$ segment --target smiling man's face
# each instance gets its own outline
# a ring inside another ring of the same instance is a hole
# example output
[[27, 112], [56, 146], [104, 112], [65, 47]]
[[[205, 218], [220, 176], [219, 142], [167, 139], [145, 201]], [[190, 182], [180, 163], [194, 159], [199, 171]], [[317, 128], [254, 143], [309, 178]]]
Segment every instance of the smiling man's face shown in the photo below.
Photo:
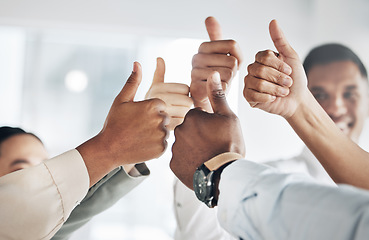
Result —
[[308, 77], [308, 86], [313, 95], [335, 123], [337, 127], [341, 129], [344, 133], [354, 141], [357, 142], [359, 138], [369, 111], [369, 88], [367, 80], [361, 75], [358, 67], [352, 61], [340, 61], [322, 65], [317, 65], [311, 68], [307, 75]]
[[17, 134], [7, 139], [0, 144], [0, 177], [12, 172], [22, 169], [37, 165], [48, 158], [47, 152], [43, 144], [35, 137], [29, 134]]

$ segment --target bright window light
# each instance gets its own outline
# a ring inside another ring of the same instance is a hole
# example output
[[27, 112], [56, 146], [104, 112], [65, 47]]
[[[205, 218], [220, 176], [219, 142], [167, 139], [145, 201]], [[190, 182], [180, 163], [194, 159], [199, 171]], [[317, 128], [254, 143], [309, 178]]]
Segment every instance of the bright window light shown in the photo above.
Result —
[[84, 72], [80, 70], [73, 70], [69, 72], [68, 72], [65, 78], [65, 83], [66, 87], [69, 91], [76, 92], [83, 92], [86, 88], [88, 84], [88, 78], [85, 72]]

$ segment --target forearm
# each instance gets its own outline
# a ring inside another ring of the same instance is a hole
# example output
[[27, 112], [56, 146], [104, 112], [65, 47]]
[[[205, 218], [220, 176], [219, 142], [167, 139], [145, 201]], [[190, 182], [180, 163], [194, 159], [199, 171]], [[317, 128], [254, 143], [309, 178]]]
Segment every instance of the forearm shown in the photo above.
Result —
[[296, 239], [306, 240], [313, 239], [317, 240], [334, 239], [338, 240], [351, 239], [364, 239], [369, 233], [368, 225], [369, 221], [369, 192], [346, 186], [338, 188], [319, 185], [310, 178], [304, 175], [294, 174], [295, 175], [282, 174], [267, 166], [248, 161], [240, 160], [228, 166], [221, 174], [218, 218], [222, 226], [238, 238], [258, 240], [265, 239], [273, 239], [277, 240]]
[[317, 102], [309, 91], [306, 99], [297, 110], [295, 114], [289, 118], [287, 120], [296, 132], [321, 163], [333, 180], [337, 183], [344, 183], [367, 189], [369, 189], [369, 154], [362, 149], [342, 133]]

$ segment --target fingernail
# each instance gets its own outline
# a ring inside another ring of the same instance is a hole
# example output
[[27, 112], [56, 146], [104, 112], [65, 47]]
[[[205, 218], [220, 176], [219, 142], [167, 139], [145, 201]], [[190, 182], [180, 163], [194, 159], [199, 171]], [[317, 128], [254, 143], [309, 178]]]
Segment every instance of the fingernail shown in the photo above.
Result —
[[286, 65], [284, 65], [283, 70], [284, 73], [288, 75], [290, 75], [292, 72], [292, 70], [290, 66]]
[[131, 72], [136, 73], [138, 70], [137, 62], [134, 62], [133, 65], [133, 71]]
[[287, 87], [291, 87], [293, 83], [292, 79], [290, 78], [284, 78], [282, 84]]
[[220, 84], [220, 74], [217, 72], [216, 72], [212, 75], [212, 79], [213, 83], [218, 84]]
[[289, 89], [287, 88], [280, 88], [280, 90], [279, 91], [282, 96], [284, 96], [288, 95], [289, 91]]

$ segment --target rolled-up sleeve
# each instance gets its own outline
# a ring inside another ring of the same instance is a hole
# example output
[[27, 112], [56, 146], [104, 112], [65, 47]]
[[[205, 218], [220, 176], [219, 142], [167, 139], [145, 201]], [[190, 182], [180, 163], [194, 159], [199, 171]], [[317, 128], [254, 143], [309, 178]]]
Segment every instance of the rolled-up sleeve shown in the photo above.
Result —
[[12, 173], [4, 176], [0, 178], [0, 239], [50, 239], [67, 219], [74, 208], [85, 196], [89, 187], [89, 177], [87, 169], [81, 156], [76, 149], [70, 151], [48, 160], [37, 166]]
[[368, 239], [369, 233], [369, 192], [346, 185], [335, 187], [320, 185], [312, 179], [306, 176], [298, 174], [283, 174], [274, 170], [267, 166], [244, 160], [239, 160], [226, 167], [222, 174], [219, 188], [220, 192], [218, 206], [218, 219], [223, 227], [235, 236], [241, 239], [259, 240], [264, 239], [287, 240], [291, 239], [308, 240], [323, 240], [330, 239], [341, 240]]

